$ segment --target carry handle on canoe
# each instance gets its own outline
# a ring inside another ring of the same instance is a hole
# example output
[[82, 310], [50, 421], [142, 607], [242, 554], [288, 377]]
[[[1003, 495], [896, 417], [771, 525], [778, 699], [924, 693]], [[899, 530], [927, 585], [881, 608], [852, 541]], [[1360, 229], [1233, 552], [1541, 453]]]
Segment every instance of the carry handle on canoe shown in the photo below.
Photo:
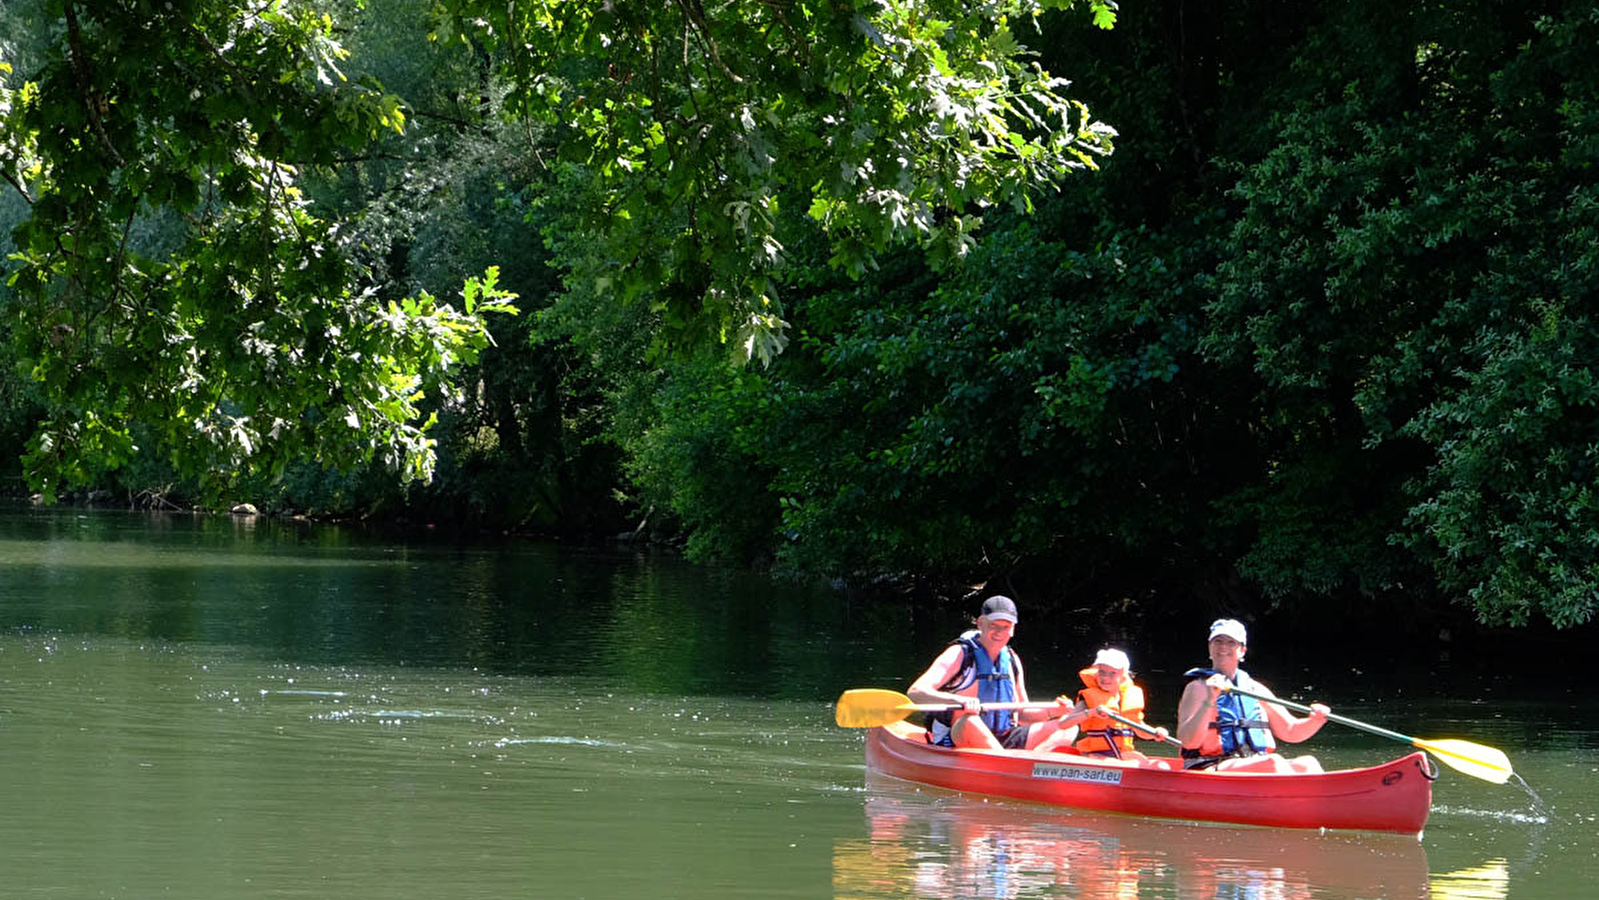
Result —
[[[1446, 765], [1464, 774], [1497, 784], [1505, 784], [1514, 773], [1508, 757], [1498, 749], [1459, 739], [1427, 739], [1417, 738], [1345, 717], [1329, 713], [1328, 720], [1359, 729], [1375, 735], [1406, 743], [1432, 753]], [[1299, 712], [1312, 712], [1309, 706], [1254, 692], [1228, 684], [1223, 689], [1267, 703], [1274, 703]]]

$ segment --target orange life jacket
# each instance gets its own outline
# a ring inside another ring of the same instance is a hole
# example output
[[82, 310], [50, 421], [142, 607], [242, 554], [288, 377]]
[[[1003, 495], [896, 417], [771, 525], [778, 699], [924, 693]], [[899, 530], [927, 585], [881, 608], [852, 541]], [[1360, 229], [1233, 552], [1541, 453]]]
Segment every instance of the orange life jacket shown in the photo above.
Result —
[[[1079, 727], [1079, 737], [1073, 746], [1080, 753], [1108, 753], [1120, 758], [1125, 751], [1132, 751], [1134, 744], [1134, 730], [1107, 716], [1095, 714], [1085, 719]], [[1090, 709], [1106, 706], [1135, 721], [1143, 722], [1144, 694], [1140, 687], [1130, 682], [1123, 683], [1115, 693], [1103, 691], [1097, 684], [1097, 667], [1089, 667], [1078, 672], [1086, 687], [1077, 696]]]

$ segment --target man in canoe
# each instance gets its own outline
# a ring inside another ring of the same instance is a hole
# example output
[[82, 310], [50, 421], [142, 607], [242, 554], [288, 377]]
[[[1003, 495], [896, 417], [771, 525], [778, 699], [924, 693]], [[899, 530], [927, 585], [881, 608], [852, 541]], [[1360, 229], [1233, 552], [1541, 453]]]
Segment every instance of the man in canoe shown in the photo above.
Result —
[[984, 601], [974, 627], [952, 642], [906, 692], [914, 703], [955, 705], [962, 708], [934, 714], [929, 728], [933, 742], [946, 746], [997, 749], [1033, 749], [1054, 735], [1061, 727], [1057, 719], [1071, 708], [1063, 699], [1050, 708], [1022, 710], [982, 710], [982, 703], [1028, 702], [1021, 659], [1009, 645], [1018, 618], [1013, 600], [997, 594]]
[[1219, 619], [1211, 625], [1208, 646], [1212, 667], [1191, 669], [1184, 675], [1190, 679], [1180, 699], [1177, 729], [1185, 769], [1212, 768], [1217, 770], [1316, 773], [1323, 769], [1312, 755], [1289, 760], [1275, 752], [1276, 739], [1296, 744], [1313, 736], [1327, 722], [1328, 706], [1311, 703], [1309, 716], [1299, 719], [1275, 703], [1261, 702], [1226, 689], [1232, 685], [1270, 698], [1276, 695], [1239, 668], [1247, 648], [1247, 632], [1242, 623], [1233, 619]]
[[1127, 719], [1143, 723], [1145, 703], [1143, 688], [1133, 681], [1128, 655], [1120, 649], [1108, 648], [1098, 651], [1093, 665], [1079, 671], [1079, 675], [1085, 687], [1079, 692], [1072, 710], [1058, 720], [1061, 730], [1038, 750], [1069, 750], [1085, 755], [1142, 760], [1147, 758], [1134, 749], [1134, 738], [1166, 740], [1167, 729], [1159, 727], [1136, 729], [1106, 715], [1099, 710], [1109, 710]]

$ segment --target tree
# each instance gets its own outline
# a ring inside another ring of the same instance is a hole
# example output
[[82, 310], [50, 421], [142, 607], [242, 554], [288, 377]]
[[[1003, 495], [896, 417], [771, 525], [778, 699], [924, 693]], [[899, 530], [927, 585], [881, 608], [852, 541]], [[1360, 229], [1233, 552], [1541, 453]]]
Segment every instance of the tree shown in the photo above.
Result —
[[[419, 397], [452, 390], [451, 367], [486, 346], [481, 307], [505, 308], [491, 276], [466, 284], [464, 311], [424, 294], [381, 302], [351, 243], [352, 231], [307, 200], [302, 177], [365, 157], [381, 134], [405, 127], [405, 104], [372, 80], [346, 81], [327, 6], [286, 0], [47, 2], [53, 48], [43, 65], [4, 87], [0, 171], [29, 207], [7, 275], [12, 350], [39, 386], [48, 413], [26, 456], [30, 476], [46, 495], [127, 460], [143, 444], [220, 487], [241, 467], [274, 472], [298, 456], [341, 467], [373, 460], [424, 479], [436, 460]], [[980, 208], [994, 201], [1028, 206], [1032, 194], [1108, 152], [1113, 132], [1062, 93], [1066, 83], [1032, 62], [1012, 27], [1075, 0], [1005, 0], [976, 7], [954, 0], [910, 4], [840, 1], [813, 9], [801, 2], [502, 4], [448, 0], [441, 25], [510, 78], [506, 115], [547, 127], [551, 180], [567, 203], [549, 231], [577, 297], [651, 301], [665, 346], [733, 345], [737, 357], [769, 360], [785, 343], [774, 274], [785, 250], [775, 235], [779, 203], [797, 195], [831, 237], [835, 264], [858, 275], [895, 239], [916, 235], [940, 259], [964, 255]], [[1086, 0], [1098, 25], [1115, 18], [1109, 0]], [[529, 151], [543, 159], [544, 136]]]
[[852, 286], [808, 268], [788, 292], [794, 344], [763, 373], [667, 369], [656, 420], [621, 432], [636, 476], [659, 507], [676, 510], [697, 552], [787, 562], [833, 575], [934, 575], [948, 585], [1011, 578], [1046, 596], [1087, 595], [1085, 605], [1103, 609], [1126, 597], [1226, 608], [1268, 607], [1313, 621], [1429, 626], [1467, 612], [1486, 624], [1590, 624], [1599, 605], [1599, 374], [1595, 309], [1599, 72], [1589, 61], [1599, 27], [1590, 4], [1553, 0], [1512, 8], [1489, 1], [1417, 6], [1374, 20], [1367, 5], [1336, 0], [1300, 6], [1172, 1], [1081, 47], [1076, 32], [1053, 36], [1049, 52], [1084, 61], [1075, 92], [1124, 129], [1116, 152], [1096, 178], [1070, 180], [1029, 219], [993, 215], [974, 265], [938, 274], [897, 253]]
[[1114, 132], [1062, 92], [1068, 83], [1041, 68], [1017, 35], [1045, 10], [1086, 5], [1103, 28], [1114, 22], [1114, 4], [1105, 0], [1002, 0], [998, 2], [838, 0], [813, 4], [791, 0], [673, 0], [661, 3], [446, 0], [454, 35], [486, 46], [512, 84], [505, 111], [557, 128], [552, 164], [580, 170], [563, 197], [577, 201], [551, 234], [578, 294], [648, 302], [662, 314], [660, 337], [668, 346], [729, 346], [735, 359], [769, 361], [786, 343], [778, 274], [786, 249], [777, 236], [783, 205], [797, 202], [830, 235], [833, 264], [857, 277], [894, 241], [914, 237], [939, 260], [964, 257], [980, 220], [973, 213], [993, 203], [1030, 207], [1033, 195], [1109, 152]]
[[1435, 590], [1469, 603], [1484, 622], [1522, 624], [1541, 617], [1560, 627], [1586, 622], [1599, 607], [1599, 506], [1591, 485], [1599, 451], [1593, 308], [1596, 288], [1594, 214], [1599, 197], [1593, 174], [1599, 135], [1599, 80], [1588, 58], [1599, 31], [1590, 4], [1555, 2], [1513, 9], [1489, 2], [1409, 9], [1373, 29], [1364, 5], [1330, 3], [1325, 24], [1311, 31], [1291, 79], [1266, 95], [1274, 109], [1266, 152], [1233, 160], [1240, 176], [1232, 195], [1240, 204], [1208, 314], [1207, 355], [1217, 363], [1248, 366], [1259, 379], [1257, 427], [1275, 447], [1273, 472], [1248, 497], [1264, 526], [1243, 564], [1277, 592], [1332, 589], [1358, 577], [1364, 590], [1396, 590], [1417, 575], [1396, 550], [1433, 571]]
[[428, 478], [436, 455], [417, 404], [424, 391], [449, 391], [451, 366], [474, 356], [488, 341], [479, 313], [507, 307], [492, 274], [466, 283], [461, 310], [425, 294], [378, 304], [350, 259], [338, 223], [317, 217], [297, 183], [304, 168], [334, 166], [405, 123], [399, 102], [373, 85], [344, 82], [329, 19], [299, 3], [120, 2], [52, 4], [60, 17], [54, 52], [20, 87], [0, 89], [0, 172], [30, 208], [15, 231], [6, 316], [15, 354], [39, 386], [49, 413], [31, 441], [26, 461], [30, 477], [46, 496], [124, 462], [144, 443], [219, 490], [242, 468], [276, 471], [305, 456], [334, 467], [375, 460], [409, 478]]

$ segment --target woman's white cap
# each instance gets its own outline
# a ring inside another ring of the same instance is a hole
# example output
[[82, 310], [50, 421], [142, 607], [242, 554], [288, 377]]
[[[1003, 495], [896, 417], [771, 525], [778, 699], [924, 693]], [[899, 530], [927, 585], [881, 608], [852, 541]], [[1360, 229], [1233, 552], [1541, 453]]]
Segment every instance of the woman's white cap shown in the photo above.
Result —
[[1243, 624], [1235, 619], [1219, 619], [1212, 624], [1208, 641], [1224, 635], [1232, 638], [1240, 644], [1247, 645], [1246, 630]]
[[1123, 650], [1106, 648], [1098, 651], [1094, 662], [1096, 666], [1104, 665], [1120, 670], [1126, 670], [1130, 668], [1130, 660]]

